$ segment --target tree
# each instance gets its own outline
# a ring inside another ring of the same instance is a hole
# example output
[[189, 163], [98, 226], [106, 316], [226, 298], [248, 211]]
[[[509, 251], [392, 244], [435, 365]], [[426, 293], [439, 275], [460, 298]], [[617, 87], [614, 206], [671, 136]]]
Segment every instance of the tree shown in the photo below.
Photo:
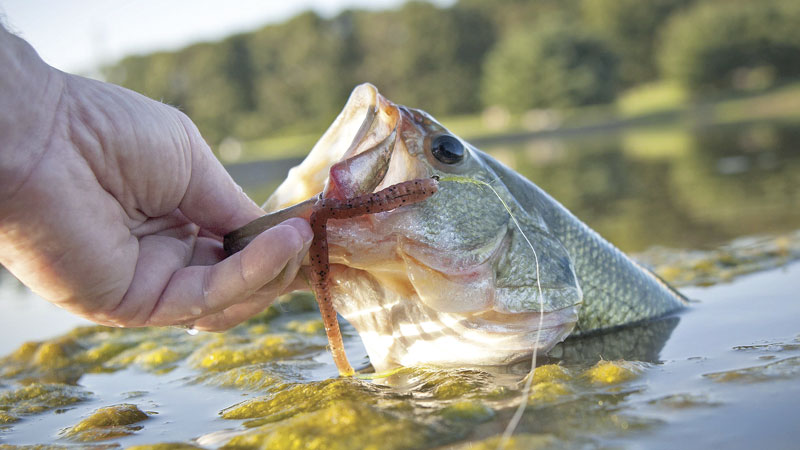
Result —
[[741, 80], [751, 71], [755, 71], [767, 78], [758, 84], [769, 84], [770, 79], [786, 79], [800, 76], [800, 35], [797, 31], [797, 25], [800, 21], [800, 3], [793, 0], [757, 2], [731, 0], [726, 2], [711, 2], [703, 3], [675, 17], [665, 31], [659, 54], [663, 76], [676, 80], [695, 93], [710, 92], [740, 87], [748, 82]]
[[482, 89], [484, 105], [502, 105], [513, 111], [544, 107], [565, 107], [607, 102], [615, 97], [617, 86], [617, 58], [604, 42], [567, 24], [556, 24], [518, 30], [509, 34], [497, 44], [485, 61]]
[[398, 102], [425, 109], [435, 114], [475, 111], [479, 104], [478, 94], [481, 62], [493, 40], [493, 31], [489, 22], [473, 12], [439, 8], [425, 2], [408, 2], [400, 10], [358, 14], [355, 23], [360, 61], [355, 67], [355, 73], [361, 81], [368, 81], [378, 86], [384, 94]]
[[630, 85], [652, 80], [658, 76], [658, 64], [654, 55], [659, 31], [673, 13], [693, 3], [696, 0], [583, 0], [581, 7], [583, 20], [587, 25], [610, 43], [613, 49], [620, 57], [620, 77], [623, 84]]

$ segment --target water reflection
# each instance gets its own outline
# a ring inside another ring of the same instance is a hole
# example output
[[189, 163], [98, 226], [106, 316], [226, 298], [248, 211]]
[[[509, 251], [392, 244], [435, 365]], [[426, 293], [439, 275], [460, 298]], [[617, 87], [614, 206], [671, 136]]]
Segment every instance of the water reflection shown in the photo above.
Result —
[[771, 122], [746, 125], [718, 126], [693, 130], [685, 128], [640, 129], [605, 135], [565, 139], [542, 139], [514, 144], [485, 145], [483, 149], [518, 171], [542, 187], [593, 228], [626, 251], [641, 251], [654, 245], [687, 248], [710, 248], [739, 236], [797, 229], [800, 225], [800, 211], [795, 207], [800, 199], [800, 154], [796, 143], [800, 141], [800, 122]]
[[549, 362], [560, 362], [573, 365], [578, 364], [590, 365], [602, 360], [618, 360], [637, 361], [651, 363], [659, 363], [661, 351], [681, 319], [675, 315], [643, 323], [625, 327], [595, 335], [568, 339], [558, 345], [548, 353]]
[[[638, 252], [656, 245], [680, 248], [709, 249], [740, 236], [782, 232], [800, 228], [800, 209], [795, 207], [800, 201], [800, 122], [777, 121], [732, 125], [719, 125], [692, 129], [687, 127], [637, 128], [618, 132], [567, 138], [536, 139], [514, 143], [482, 144], [481, 148], [538, 184], [593, 228], [625, 251]], [[281, 164], [273, 161], [230, 167], [231, 173], [250, 195], [260, 202], [264, 201], [286, 169], [298, 161], [292, 160]]]

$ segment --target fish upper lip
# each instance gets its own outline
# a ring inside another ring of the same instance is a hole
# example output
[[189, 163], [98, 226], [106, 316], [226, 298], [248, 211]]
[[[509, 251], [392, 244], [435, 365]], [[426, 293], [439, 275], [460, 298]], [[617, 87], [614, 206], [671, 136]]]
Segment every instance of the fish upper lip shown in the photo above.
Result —
[[344, 199], [372, 192], [385, 178], [397, 139], [397, 123], [394, 129], [384, 139], [374, 146], [333, 164], [329, 170], [328, 181], [323, 196]]

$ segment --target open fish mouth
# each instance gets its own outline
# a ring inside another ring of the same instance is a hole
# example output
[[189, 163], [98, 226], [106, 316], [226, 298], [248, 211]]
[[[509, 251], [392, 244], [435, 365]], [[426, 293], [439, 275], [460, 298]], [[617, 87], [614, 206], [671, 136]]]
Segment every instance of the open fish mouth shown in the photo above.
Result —
[[[575, 324], [581, 297], [567, 253], [545, 233], [537, 245], [550, 266], [542, 267], [544, 281], [531, 282], [531, 268], [526, 259], [508, 256], [528, 251], [509, 222], [511, 211], [501, 199], [477, 185], [439, 184], [438, 192], [423, 202], [374, 214], [328, 221], [326, 233], [330, 268], [330, 288], [335, 309], [357, 329], [377, 370], [384, 370], [399, 365], [430, 364], [449, 365], [472, 364], [505, 364], [529, 355], [534, 349], [547, 350], [568, 335]], [[464, 163], [443, 163], [432, 156], [432, 141], [446, 134], [448, 145], [463, 145], [424, 112], [396, 105], [381, 96], [373, 85], [364, 84], [355, 89], [341, 113], [298, 167], [293, 168], [264, 206], [270, 214], [226, 236], [226, 251], [239, 251], [254, 235], [291, 217], [310, 217], [318, 199], [349, 200], [412, 180], [455, 175], [474, 178], [486, 183], [497, 178], [468, 144], [462, 146]], [[533, 233], [547, 232], [541, 220], [532, 216], [524, 225]], [[563, 276], [548, 275], [564, 271]], [[508, 275], [515, 270], [522, 275]]]
[[[302, 202], [322, 192], [322, 196], [344, 199], [374, 191], [386, 178], [397, 141], [397, 130], [400, 120], [400, 112], [398, 107], [380, 95], [374, 85], [362, 84], [353, 91], [342, 111], [312, 149], [307, 158], [298, 166], [290, 170], [286, 179], [264, 205], [266, 212], [273, 212]], [[413, 178], [396, 179], [396, 182], [406, 181]]]

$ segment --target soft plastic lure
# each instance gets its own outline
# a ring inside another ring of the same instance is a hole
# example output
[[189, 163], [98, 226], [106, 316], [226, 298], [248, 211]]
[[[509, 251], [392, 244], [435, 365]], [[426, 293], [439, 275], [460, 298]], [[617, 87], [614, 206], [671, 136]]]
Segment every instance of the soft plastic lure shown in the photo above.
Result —
[[352, 376], [355, 372], [347, 359], [337, 318], [332, 302], [329, 283], [329, 274], [330, 270], [326, 227], [328, 219], [344, 219], [387, 211], [403, 206], [421, 202], [438, 191], [438, 178], [416, 179], [393, 185], [377, 192], [342, 200], [334, 198], [320, 198], [314, 205], [310, 219], [310, 223], [314, 236], [309, 252], [311, 267], [311, 282], [322, 317], [334, 361], [341, 376]]

